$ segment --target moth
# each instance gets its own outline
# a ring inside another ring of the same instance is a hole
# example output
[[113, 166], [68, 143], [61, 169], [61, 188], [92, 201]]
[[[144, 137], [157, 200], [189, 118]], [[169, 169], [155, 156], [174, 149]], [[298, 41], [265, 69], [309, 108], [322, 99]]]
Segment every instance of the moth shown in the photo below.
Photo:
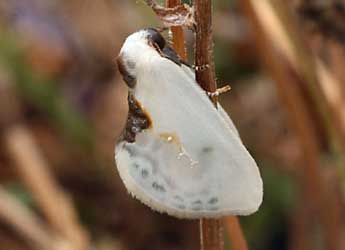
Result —
[[206, 217], [211, 218], [229, 215], [248, 215], [258, 210], [263, 198], [263, 185], [257, 165], [241, 141], [239, 134], [230, 118], [218, 102], [218, 110], [210, 100], [206, 92], [196, 83], [194, 70], [187, 65], [167, 43], [159, 31], [155, 29], [150, 28], [141, 30], [132, 34], [125, 40], [117, 59], [118, 68], [129, 89], [128, 97], [129, 111], [126, 125], [115, 149], [115, 158], [118, 171], [123, 182], [129, 192], [135, 197], [156, 211], [163, 212], [176, 217], [193, 219]]

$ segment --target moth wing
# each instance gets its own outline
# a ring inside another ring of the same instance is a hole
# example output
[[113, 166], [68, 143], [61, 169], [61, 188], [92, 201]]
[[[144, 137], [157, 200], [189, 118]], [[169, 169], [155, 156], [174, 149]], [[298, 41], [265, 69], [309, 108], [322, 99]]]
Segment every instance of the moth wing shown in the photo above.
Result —
[[229, 129], [233, 131], [233, 133], [237, 135], [240, 138], [239, 132], [238, 131], [230, 117], [226, 112], [222, 106], [218, 103], [218, 111], [220, 115], [226, 123], [228, 125]]
[[261, 177], [255, 162], [242, 143], [231, 120], [222, 108], [217, 111], [204, 92], [190, 76], [188, 72], [169, 60], [162, 58], [151, 60], [146, 69], [137, 76], [137, 85], [132, 93], [152, 120], [152, 127], [136, 135], [135, 143], [122, 142], [117, 145], [116, 152], [117, 165], [121, 176], [128, 190], [139, 199], [156, 210], [184, 218], [215, 217], [226, 215], [245, 215], [255, 212], [261, 203], [263, 194]]
[[[219, 114], [220, 114], [233, 132], [239, 136], [239, 135], [238, 131], [233, 122], [229, 116], [223, 108], [219, 102], [217, 105], [217, 106]], [[195, 82], [195, 72], [191, 68], [187, 66], [182, 64], [181, 66], [182, 70], [186, 73], [187, 77], [190, 78], [191, 81]]]

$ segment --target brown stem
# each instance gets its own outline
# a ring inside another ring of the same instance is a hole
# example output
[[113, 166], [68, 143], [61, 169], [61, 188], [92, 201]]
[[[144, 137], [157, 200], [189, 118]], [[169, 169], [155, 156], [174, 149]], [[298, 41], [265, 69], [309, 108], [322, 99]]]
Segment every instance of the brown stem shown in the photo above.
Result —
[[[210, 92], [214, 92], [217, 88], [215, 78], [215, 74], [213, 52], [212, 20], [212, 4], [210, 0], [194, 0], [196, 28], [195, 49], [196, 80], [203, 89]], [[207, 219], [200, 219], [200, 226], [201, 248], [203, 250], [219, 250], [223, 249], [224, 241], [223, 243], [222, 225], [221, 220]], [[217, 100], [214, 96], [212, 100], [216, 106]]]
[[220, 250], [224, 248], [223, 233], [223, 227], [222, 220], [218, 219], [200, 219], [200, 249], [203, 250]]
[[[195, 57], [195, 65], [203, 70], [196, 70], [196, 78], [201, 87], [207, 91], [212, 92], [216, 91], [217, 88], [215, 79], [215, 75], [213, 53], [212, 19], [212, 10], [211, 1], [207, 0], [195, 0], [194, 2], [196, 18], [196, 34]], [[223, 225], [222, 220], [208, 219], [200, 219], [200, 233], [201, 249], [206, 250], [220, 250], [224, 248], [223, 235]], [[226, 222], [234, 250], [247, 250], [247, 245], [237, 218], [238, 217], [232, 216], [227, 218]], [[182, 27], [171, 27], [172, 34], [173, 46], [177, 53], [185, 60], [187, 59], [184, 36]], [[167, 0], [166, 5], [171, 8], [176, 6], [182, 2], [179, 0]], [[217, 100], [216, 96], [212, 100], [216, 106]]]
[[[212, 23], [212, 4], [210, 0], [194, 0], [195, 14], [196, 27], [195, 48], [195, 57], [196, 75], [196, 79], [200, 86], [205, 90], [210, 92], [214, 92], [217, 88], [215, 78], [215, 74], [213, 52], [213, 46]], [[216, 105], [216, 97], [212, 100]]]
[[[196, 32], [195, 58], [196, 72], [196, 78], [201, 87], [207, 91], [212, 92], [216, 91], [217, 87], [215, 77], [215, 70], [213, 54], [212, 16], [212, 6], [210, 0], [195, 0], [194, 3], [195, 10]], [[221, 220], [205, 219], [201, 219], [200, 223], [201, 245], [201, 249], [208, 250], [216, 250], [223, 249], [224, 242], [223, 241], [223, 226]], [[227, 219], [227, 223], [228, 231], [235, 250], [244, 250], [248, 248], [239, 223], [237, 217], [233, 216]], [[213, 97], [212, 100], [216, 106], [217, 101], [217, 97]]]
[[225, 218], [225, 223], [229, 238], [231, 242], [232, 248], [230, 249], [235, 250], [248, 250], [247, 242], [246, 241], [243, 234], [238, 218], [235, 216], [229, 216]]
[[[187, 55], [185, 47], [185, 40], [184, 36], [183, 29], [181, 26], [177, 26], [175, 27], [171, 27], [173, 47], [183, 60], [187, 61]], [[180, 4], [181, 4], [181, 0], [168, 0], [166, 1], [166, 5], [168, 8], [172, 8]]]

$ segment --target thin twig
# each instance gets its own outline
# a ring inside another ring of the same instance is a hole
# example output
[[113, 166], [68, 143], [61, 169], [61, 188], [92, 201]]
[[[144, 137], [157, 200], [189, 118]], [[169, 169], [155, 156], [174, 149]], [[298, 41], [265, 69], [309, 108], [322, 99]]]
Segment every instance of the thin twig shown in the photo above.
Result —
[[161, 19], [162, 23], [167, 27], [182, 26], [180, 25], [185, 26], [191, 28], [193, 28], [194, 24], [194, 18], [192, 9], [189, 5], [185, 4], [178, 4], [176, 5], [172, 2], [170, 3], [175, 5], [172, 7], [166, 7], [162, 6], [159, 4], [154, 0], [144, 0], [148, 6], [150, 6], [155, 13], [156, 13], [157, 17]]
[[77, 216], [71, 202], [60, 188], [51, 174], [48, 170], [48, 165], [43, 157], [30, 132], [26, 127], [18, 125], [8, 128], [4, 134], [4, 141], [9, 153], [13, 159], [17, 168], [19, 174], [32, 193], [32, 194], [35, 199], [53, 228], [62, 236], [69, 240], [73, 244], [73, 248], [77, 250], [85, 250], [88, 246], [88, 238], [85, 231], [83, 230], [78, 221]]
[[[12, 158], [19, 175], [30, 190], [38, 205], [49, 222], [52, 229], [55, 233], [65, 241], [74, 249], [79, 250], [83, 250], [87, 248], [89, 244], [87, 234], [82, 228], [78, 221], [77, 216], [71, 201], [66, 197], [64, 193], [59, 187], [54, 178], [49, 171], [49, 165], [45, 160], [40, 149], [36, 143], [29, 129], [21, 123], [21, 109], [15, 93], [12, 88], [11, 78], [1, 80], [0, 87], [0, 123], [1, 132], [0, 135], [5, 147]], [[12, 107], [12, 112], [6, 111], [6, 107]]]
[[[195, 10], [196, 32], [195, 58], [196, 78], [201, 87], [208, 92], [212, 93], [216, 93], [217, 89], [215, 78], [215, 74], [213, 54], [212, 16], [212, 10], [211, 1], [205, 0], [195, 0], [194, 3]], [[208, 250], [222, 250], [224, 245], [223, 238], [223, 224], [221, 219], [200, 219], [200, 225], [201, 249]], [[235, 250], [245, 250], [248, 248], [239, 223], [237, 217], [231, 215], [227, 221], [228, 230]], [[182, 58], [186, 60], [187, 56], [186, 53], [184, 36], [182, 27], [171, 27], [173, 38], [173, 47]], [[167, 7], [173, 8], [182, 3], [180, 0], [167, 0], [166, 3]], [[217, 103], [217, 95], [211, 95], [211, 99], [216, 107]], [[226, 87], [227, 90], [230, 87]]]
[[227, 231], [228, 231], [228, 235], [231, 242], [232, 250], [248, 250], [248, 246], [245, 238], [244, 237], [238, 218], [235, 216], [229, 216], [225, 218], [224, 218]]
[[[209, 0], [194, 0], [195, 16], [196, 25], [195, 50], [195, 57], [196, 75], [196, 79], [200, 86], [205, 90], [209, 92], [215, 92], [217, 88], [215, 79], [215, 70], [213, 54], [213, 47], [212, 18], [212, 2]], [[212, 100], [216, 106], [217, 99], [213, 98]]]
[[[209, 92], [215, 92], [217, 88], [215, 78], [215, 74], [213, 52], [212, 18], [212, 4], [210, 0], [194, 0], [196, 28], [195, 55], [196, 76], [196, 80], [203, 89]], [[223, 226], [221, 220], [213, 219], [200, 219], [200, 226], [201, 248], [203, 250], [220, 250], [224, 248], [223, 232], [222, 228]], [[217, 97], [215, 96], [211, 98], [215, 105], [217, 104]]]
[[[308, 214], [314, 215], [314, 219], [319, 219], [325, 231], [325, 244], [327, 249], [342, 249], [340, 244], [341, 224], [340, 215], [338, 211], [336, 192], [329, 192], [329, 188], [322, 177], [320, 158], [322, 150], [320, 135], [316, 124], [324, 123], [324, 113], [321, 115], [315, 115], [315, 111], [310, 104], [310, 99], [305, 99], [305, 90], [302, 86], [314, 85], [314, 88], [319, 84], [317, 77], [311, 75], [311, 71], [315, 71], [315, 65], [305, 65], [312, 63], [309, 58], [312, 58], [307, 49], [296, 37], [292, 38], [291, 30], [297, 28], [291, 27], [294, 25], [292, 21], [287, 24], [286, 20], [282, 22], [281, 17], [288, 18], [287, 13], [281, 14], [277, 14], [273, 4], [283, 4], [279, 1], [271, 1], [263, 0], [259, 1], [251, 0], [245, 0], [241, 2], [255, 31], [256, 43], [267, 68], [275, 80], [279, 93], [287, 108], [290, 119], [296, 131], [303, 152], [304, 160], [302, 163], [303, 169], [302, 173], [304, 178], [303, 183], [305, 188], [304, 198], [310, 202]], [[325, 104], [324, 100], [319, 95], [315, 93], [315, 89], [310, 89], [308, 94], [313, 96], [319, 103], [317, 107]], [[304, 57], [300, 57], [300, 51], [303, 51], [302, 55], [307, 55]], [[283, 7], [278, 9], [280, 12], [284, 11]]]
[[[341, 145], [340, 141], [344, 138], [342, 133], [345, 132], [345, 120], [343, 119], [338, 120], [333, 118], [330, 111], [334, 107], [328, 103], [333, 101], [334, 95], [332, 95], [329, 101], [328, 97], [322, 89], [324, 82], [324, 76], [320, 75], [324, 73], [324, 67], [320, 61], [317, 62], [310, 50], [305, 44], [300, 33], [296, 23], [286, 7], [286, 3], [279, 1], [270, 1], [269, 6], [275, 14], [280, 23], [282, 32], [285, 36], [285, 41], [290, 45], [286, 55], [290, 55], [289, 59], [291, 64], [300, 75], [302, 75], [305, 80], [305, 86], [307, 94], [309, 95], [313, 106], [318, 116], [318, 122], [322, 125], [330, 145], [338, 147]], [[339, 105], [343, 106], [344, 101], [336, 104], [335, 110], [333, 110], [336, 118], [340, 117], [344, 117], [342, 110], [337, 113]], [[326, 85], [331, 85], [334, 89], [337, 85], [329, 74]]]
[[38, 249], [54, 249], [54, 243], [53, 239], [44, 224], [40, 221], [38, 217], [29, 210], [15, 199], [7, 192], [0, 186], [0, 218], [11, 226], [24, 238], [34, 246]]
[[[183, 60], [187, 61], [187, 55], [185, 45], [185, 40], [183, 30], [184, 29], [180, 26], [170, 27], [172, 34], [172, 39], [173, 47]], [[181, 0], [168, 0], [166, 1], [166, 5], [168, 8], [172, 8], [180, 4], [181, 4]]]
[[[215, 92], [217, 89], [215, 74], [215, 70], [213, 54], [212, 14], [212, 2], [209, 0], [195, 0], [194, 3], [195, 10], [196, 32], [195, 61], [196, 69], [200, 68], [201, 70], [196, 70], [196, 79], [202, 88], [209, 92]], [[223, 241], [223, 225], [221, 220], [203, 219], [200, 222], [201, 244], [201, 249], [210, 250], [216, 250], [223, 249], [224, 242]], [[232, 243], [236, 250], [245, 250], [248, 248], [239, 223], [237, 217], [233, 216], [227, 219], [228, 232], [229, 232]], [[217, 101], [217, 96], [210, 97], [216, 106]]]

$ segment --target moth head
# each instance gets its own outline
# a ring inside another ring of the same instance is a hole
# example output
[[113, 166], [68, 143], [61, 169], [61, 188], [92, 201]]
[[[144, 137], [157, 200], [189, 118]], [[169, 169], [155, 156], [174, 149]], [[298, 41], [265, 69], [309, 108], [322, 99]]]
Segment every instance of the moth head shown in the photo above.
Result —
[[147, 28], [134, 33], [127, 37], [122, 47], [119, 55], [117, 59], [117, 63], [119, 70], [122, 75], [124, 80], [130, 88], [134, 87], [136, 83], [136, 78], [141, 66], [147, 65], [149, 59], [153, 56], [159, 56], [166, 45], [166, 42], [164, 38], [158, 30], [153, 28]]
[[164, 38], [158, 30], [153, 28], [151, 28], [144, 30], [146, 31], [148, 35], [147, 34], [147, 39], [149, 46], [153, 47], [156, 50], [158, 50], [158, 52], [162, 51], [166, 45], [166, 42]]

